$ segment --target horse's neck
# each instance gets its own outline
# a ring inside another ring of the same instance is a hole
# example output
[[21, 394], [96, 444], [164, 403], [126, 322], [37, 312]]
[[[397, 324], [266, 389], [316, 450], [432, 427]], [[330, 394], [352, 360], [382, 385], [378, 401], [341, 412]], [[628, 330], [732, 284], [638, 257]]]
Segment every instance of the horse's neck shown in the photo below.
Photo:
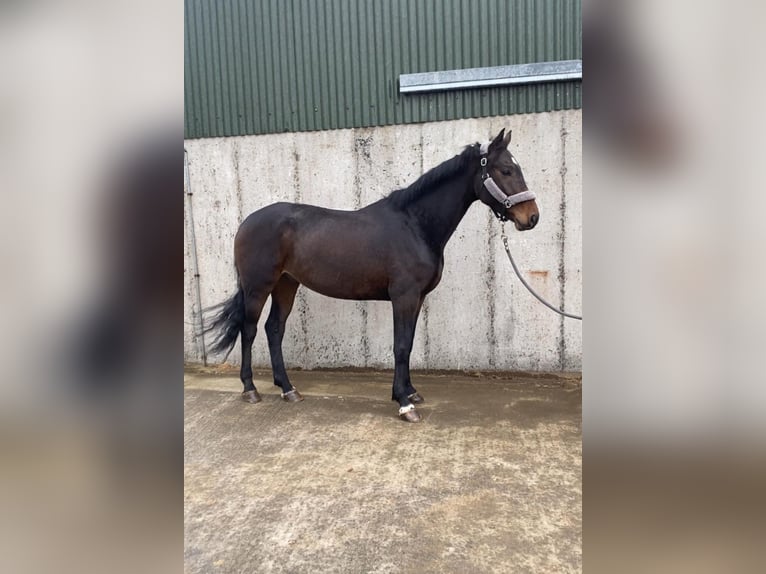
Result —
[[413, 202], [410, 212], [416, 220], [424, 235], [433, 248], [442, 251], [451, 237], [470, 206], [477, 198], [472, 186], [473, 175], [468, 173], [444, 183], [436, 189]]

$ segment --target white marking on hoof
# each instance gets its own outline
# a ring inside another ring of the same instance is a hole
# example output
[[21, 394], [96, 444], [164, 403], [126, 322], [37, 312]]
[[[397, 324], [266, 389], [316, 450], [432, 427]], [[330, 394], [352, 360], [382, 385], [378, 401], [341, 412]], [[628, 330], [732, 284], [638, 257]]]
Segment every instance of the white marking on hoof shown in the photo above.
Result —
[[399, 408], [399, 415], [401, 415], [409, 412], [413, 410], [415, 410], [415, 406], [412, 404]]

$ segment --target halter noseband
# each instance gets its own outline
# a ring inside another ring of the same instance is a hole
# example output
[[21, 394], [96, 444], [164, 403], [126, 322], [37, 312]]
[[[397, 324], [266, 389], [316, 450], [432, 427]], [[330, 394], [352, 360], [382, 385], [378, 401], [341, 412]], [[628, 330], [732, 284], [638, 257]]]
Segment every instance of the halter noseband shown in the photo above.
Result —
[[[481, 176], [483, 184], [487, 190], [504, 208], [508, 209], [519, 203], [536, 199], [536, 194], [529, 190], [524, 191], [510, 195], [505, 194], [489, 175], [487, 171], [487, 160], [489, 143], [482, 143], [480, 149], [480, 163], [482, 171]], [[502, 222], [508, 218], [503, 214], [494, 213]]]

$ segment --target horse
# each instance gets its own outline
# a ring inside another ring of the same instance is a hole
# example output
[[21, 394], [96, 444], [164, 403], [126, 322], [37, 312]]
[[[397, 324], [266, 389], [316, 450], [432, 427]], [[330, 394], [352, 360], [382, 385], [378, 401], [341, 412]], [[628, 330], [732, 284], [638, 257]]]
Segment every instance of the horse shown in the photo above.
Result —
[[471, 205], [477, 200], [488, 206], [501, 221], [511, 220], [519, 231], [532, 229], [540, 221], [534, 193], [528, 189], [519, 163], [508, 150], [512, 132], [502, 129], [490, 143], [467, 145], [462, 152], [420, 176], [415, 182], [355, 211], [334, 210], [310, 205], [283, 202], [271, 204], [250, 214], [239, 227], [234, 240], [234, 260], [238, 276], [237, 293], [215, 307], [216, 313], [206, 331], [218, 333], [211, 352], [230, 352], [240, 336], [242, 361], [240, 375], [243, 386], [242, 401], [255, 404], [262, 400], [253, 382], [251, 355], [259, 318], [267, 298], [271, 295], [271, 308], [265, 327], [275, 386], [281, 387], [281, 398], [290, 403], [304, 400], [291, 383], [285, 369], [282, 348], [285, 326], [300, 285], [329, 297], [352, 300], [390, 300], [393, 311], [395, 365], [391, 398], [399, 404], [399, 417], [408, 423], [422, 420], [415, 406], [425, 401], [412, 384], [408, 365], [417, 322], [424, 299], [439, 283], [443, 272], [445, 246]]

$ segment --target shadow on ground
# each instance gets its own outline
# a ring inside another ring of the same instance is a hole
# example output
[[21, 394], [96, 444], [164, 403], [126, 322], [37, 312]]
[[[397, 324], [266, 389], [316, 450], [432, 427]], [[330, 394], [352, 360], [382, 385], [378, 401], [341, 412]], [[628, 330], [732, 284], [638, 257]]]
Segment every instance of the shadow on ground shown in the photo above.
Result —
[[253, 406], [239, 401], [241, 386], [236, 375], [192, 367], [185, 375], [185, 564], [187, 573], [392, 573], [579, 572], [581, 568], [581, 394], [579, 382], [571, 377], [521, 377], [495, 378], [448, 375], [415, 375], [412, 380], [427, 402], [421, 408], [422, 424], [407, 424], [397, 419], [388, 373], [294, 372], [290, 378], [307, 400], [296, 404], [283, 403], [266, 373], [259, 373], [255, 381], [264, 402]]

